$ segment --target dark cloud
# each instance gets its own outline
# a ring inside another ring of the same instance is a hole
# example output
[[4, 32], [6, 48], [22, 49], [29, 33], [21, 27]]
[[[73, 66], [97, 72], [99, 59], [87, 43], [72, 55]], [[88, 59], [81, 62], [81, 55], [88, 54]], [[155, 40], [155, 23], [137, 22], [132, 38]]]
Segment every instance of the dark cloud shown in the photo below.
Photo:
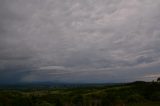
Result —
[[[159, 23], [160, 15], [159, 11], [160, 3], [159, 1], [143, 0], [98, 0], [68, 0], [70, 1], [61, 0], [0, 0], [0, 71], [1, 75], [0, 76], [1, 82], [8, 82], [17, 77], [13, 82], [30, 81], [71, 81], [73, 80], [79, 82], [93, 82], [116, 81], [134, 80], [141, 78], [148, 81], [148, 77], [144, 77], [150, 74], [153, 75], [159, 73], [156, 71], [147, 71], [150, 69], [158, 70], [157, 64], [160, 63], [160, 30], [159, 32], [160, 27]], [[124, 75], [131, 76], [124, 79]]]

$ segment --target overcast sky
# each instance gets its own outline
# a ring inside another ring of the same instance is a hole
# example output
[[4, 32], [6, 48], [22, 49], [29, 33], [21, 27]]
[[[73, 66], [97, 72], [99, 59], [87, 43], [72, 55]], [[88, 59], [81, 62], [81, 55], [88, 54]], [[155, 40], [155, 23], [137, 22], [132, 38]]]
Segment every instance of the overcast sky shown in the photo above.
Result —
[[160, 0], [0, 0], [0, 83], [32, 82], [44, 82], [48, 81], [61, 82], [123, 82], [141, 80], [149, 81], [157, 78], [160, 74], [160, 4]]

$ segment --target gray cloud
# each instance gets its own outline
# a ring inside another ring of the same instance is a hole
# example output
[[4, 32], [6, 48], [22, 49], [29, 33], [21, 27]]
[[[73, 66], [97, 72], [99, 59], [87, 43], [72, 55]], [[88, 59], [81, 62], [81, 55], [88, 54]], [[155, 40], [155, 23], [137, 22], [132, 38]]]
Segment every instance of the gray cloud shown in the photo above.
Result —
[[[84, 82], [115, 81], [124, 81], [124, 75], [129, 76], [129, 73], [134, 73], [135, 76], [126, 78], [128, 80], [136, 80], [137, 77], [147, 79], [149, 77], [144, 77], [148, 71], [145, 67], [149, 68], [154, 68], [154, 70], [159, 70], [156, 66], [160, 61], [160, 30], [159, 32], [160, 27], [159, 23], [160, 15], [159, 11], [160, 1], [142, 0], [98, 0], [70, 0], [68, 1], [62, 0], [0, 0], [0, 71], [1, 75], [0, 76], [1, 82], [8, 82], [16, 77], [15, 82], [22, 81], [74, 81]], [[158, 72], [150, 70], [150, 75]], [[136, 68], [136, 70], [132, 69]]]

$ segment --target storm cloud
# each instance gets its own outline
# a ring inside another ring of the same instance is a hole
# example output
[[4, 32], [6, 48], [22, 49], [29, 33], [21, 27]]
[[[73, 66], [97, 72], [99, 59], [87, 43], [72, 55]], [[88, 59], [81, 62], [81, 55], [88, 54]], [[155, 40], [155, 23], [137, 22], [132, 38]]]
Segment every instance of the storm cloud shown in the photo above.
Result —
[[[155, 79], [155, 75], [160, 74], [160, 30], [160, 11], [160, 1], [156, 0], [82, 0], [0, 0], [0, 83], [15, 82], [51, 81], [80, 82], [119, 82], [139, 80], [150, 80]], [[151, 76], [153, 77], [146, 77]]]

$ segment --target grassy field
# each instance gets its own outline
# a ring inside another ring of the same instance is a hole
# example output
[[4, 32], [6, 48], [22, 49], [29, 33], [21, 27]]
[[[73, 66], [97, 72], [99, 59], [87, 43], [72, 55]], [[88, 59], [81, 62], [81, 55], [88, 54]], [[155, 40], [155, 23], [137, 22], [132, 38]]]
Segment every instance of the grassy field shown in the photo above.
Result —
[[75, 87], [52, 88], [44, 89], [36, 89], [32, 88], [28, 89], [1, 89], [0, 92], [0, 106], [160, 106], [160, 84], [154, 82], [150, 83], [142, 82], [133, 82], [135, 83], [126, 84], [105, 86], [105, 85], [101, 86]]

